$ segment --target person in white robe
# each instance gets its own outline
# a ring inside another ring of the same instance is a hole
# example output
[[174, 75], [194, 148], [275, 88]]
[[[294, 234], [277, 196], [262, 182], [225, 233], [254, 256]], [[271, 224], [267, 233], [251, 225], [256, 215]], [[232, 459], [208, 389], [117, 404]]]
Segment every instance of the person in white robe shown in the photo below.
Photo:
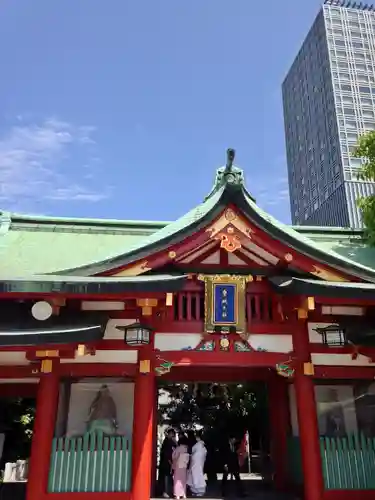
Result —
[[206, 488], [206, 483], [204, 471], [204, 467], [207, 454], [207, 450], [203, 441], [201, 433], [197, 431], [196, 438], [196, 443], [193, 447], [189, 467], [187, 483], [191, 491], [194, 496], [201, 497], [205, 494]]

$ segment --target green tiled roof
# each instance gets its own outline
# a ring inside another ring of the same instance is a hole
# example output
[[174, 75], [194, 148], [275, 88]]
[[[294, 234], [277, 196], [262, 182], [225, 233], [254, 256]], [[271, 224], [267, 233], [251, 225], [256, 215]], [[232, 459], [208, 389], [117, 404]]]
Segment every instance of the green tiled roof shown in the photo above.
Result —
[[342, 228], [312, 228], [294, 227], [281, 223], [258, 207], [252, 199], [247, 198], [247, 203], [263, 220], [268, 222], [272, 226], [279, 229], [286, 235], [297, 242], [302, 243], [313, 251], [326, 254], [338, 262], [350, 266], [351, 264], [356, 268], [361, 269], [365, 273], [369, 272], [374, 274], [375, 281], [375, 248], [367, 246], [363, 240], [363, 232], [357, 232]]
[[244, 186], [243, 172], [234, 166], [229, 171], [224, 167], [218, 170], [214, 187], [203, 202], [178, 220], [173, 222], [122, 221], [114, 220], [52, 218], [39, 216], [23, 216], [16, 214], [0, 213], [0, 261], [2, 265], [0, 275], [24, 277], [37, 274], [55, 274], [75, 276], [90, 276], [145, 258], [153, 252], [162, 250], [203, 228], [220, 213], [228, 203], [234, 203], [255, 224], [274, 238], [322, 263], [327, 263], [337, 269], [359, 277], [366, 281], [375, 281], [375, 249], [367, 246], [363, 240], [362, 231], [343, 228], [295, 227], [281, 223], [259, 208]]
[[26, 276], [45, 273], [56, 273], [66, 268], [78, 267], [104, 260], [122, 253], [130, 246], [134, 245], [167, 224], [163, 222], [129, 221], [86, 219], [74, 219], [52, 218], [36, 216], [25, 216], [3, 212], [0, 217], [0, 271], [2, 275], [11, 276]]
[[[135, 255], [140, 258], [143, 253], [148, 251], [156, 243], [160, 244], [167, 239], [179, 234], [183, 230], [187, 229], [203, 219], [212, 210], [217, 206], [226, 186], [222, 186], [213, 196], [207, 199], [202, 203], [177, 220], [166, 225], [157, 231], [142, 239], [138, 240], [124, 248], [122, 253], [128, 256]], [[95, 273], [102, 272], [111, 265], [115, 266], [116, 258], [120, 256], [118, 253], [114, 259], [110, 258], [104, 261], [99, 263], [95, 270]], [[72, 273], [86, 275], [86, 270], [90, 269], [91, 265], [78, 269], [65, 269], [61, 272], [69, 274]]]
[[333, 252], [344, 258], [352, 261], [371, 269], [375, 269], [375, 248], [368, 246], [364, 240], [364, 231], [359, 229], [319, 227], [314, 228], [300, 226], [302, 227], [293, 227], [298, 233], [302, 234], [313, 241], [325, 252]]

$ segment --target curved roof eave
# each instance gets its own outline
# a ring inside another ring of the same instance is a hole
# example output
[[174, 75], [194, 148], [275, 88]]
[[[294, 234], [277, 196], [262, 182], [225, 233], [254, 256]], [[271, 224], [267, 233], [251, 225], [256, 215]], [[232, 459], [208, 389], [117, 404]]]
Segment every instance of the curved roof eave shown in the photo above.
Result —
[[106, 277], [67, 276], [59, 275], [36, 275], [25, 278], [18, 278], [12, 277], [8, 278], [0, 276], [0, 292], [5, 293], [59, 293], [89, 295], [116, 294], [128, 292], [151, 292], [156, 289], [160, 292], [173, 292], [181, 290], [187, 278], [187, 275], [159, 275], [148, 275], [121, 277], [114, 279]]
[[148, 257], [152, 253], [165, 249], [198, 231], [218, 216], [225, 206], [231, 203], [236, 206], [254, 223], [274, 239], [282, 241], [289, 247], [321, 263], [327, 265], [347, 274], [365, 281], [375, 282], [375, 269], [357, 263], [340, 255], [332, 250], [328, 251], [321, 248], [317, 243], [301, 234], [292, 228], [278, 221], [258, 207], [254, 200], [243, 185], [232, 185], [224, 181], [221, 186], [214, 190], [204, 202], [176, 221], [169, 224], [124, 253], [90, 265], [60, 271], [58, 274], [82, 276], [94, 275], [125, 266]]
[[327, 252], [321, 248], [314, 241], [299, 233], [289, 226], [278, 221], [258, 207], [252, 199], [242, 190], [242, 197], [238, 199], [236, 204], [257, 226], [262, 228], [265, 232], [275, 239], [282, 241], [291, 248], [323, 264], [326, 264], [338, 270], [366, 281], [375, 282], [375, 269], [359, 264], [354, 261], [350, 260], [331, 250]]
[[225, 192], [227, 186], [223, 185], [220, 189], [209, 198], [186, 214], [180, 218], [152, 234], [122, 254], [107, 259], [103, 261], [75, 268], [60, 270], [58, 274], [66, 275], [87, 276], [98, 274], [133, 263], [148, 256], [153, 253], [180, 241], [182, 235], [186, 237], [203, 228], [208, 222], [216, 217], [220, 212], [224, 205]]
[[274, 277], [271, 277], [270, 280], [275, 289], [280, 293], [296, 295], [311, 295], [325, 297], [335, 297], [351, 299], [362, 299], [373, 300], [375, 297], [375, 283], [332, 282], [327, 282], [319, 280], [308, 279], [292, 277], [283, 277], [278, 276]]

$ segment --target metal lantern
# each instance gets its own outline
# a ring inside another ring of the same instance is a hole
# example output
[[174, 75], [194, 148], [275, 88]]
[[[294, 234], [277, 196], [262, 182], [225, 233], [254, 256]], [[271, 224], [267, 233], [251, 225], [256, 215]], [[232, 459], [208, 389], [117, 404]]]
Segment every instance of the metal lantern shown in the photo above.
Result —
[[321, 335], [323, 344], [332, 347], [343, 346], [347, 344], [346, 340], [345, 331], [340, 325], [336, 324], [337, 325], [330, 325], [326, 327], [322, 328], [316, 328], [315, 331]]
[[124, 331], [124, 340], [127, 345], [132, 346], [136, 346], [147, 345], [150, 343], [151, 333], [151, 329], [148, 327], [137, 322], [131, 325], [123, 327], [116, 327], [119, 329]]

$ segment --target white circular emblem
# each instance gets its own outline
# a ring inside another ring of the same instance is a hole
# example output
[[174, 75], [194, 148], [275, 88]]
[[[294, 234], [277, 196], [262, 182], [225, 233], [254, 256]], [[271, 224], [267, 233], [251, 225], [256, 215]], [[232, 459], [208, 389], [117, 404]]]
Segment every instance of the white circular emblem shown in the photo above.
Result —
[[40, 301], [35, 303], [32, 307], [31, 311], [34, 318], [40, 321], [42, 321], [46, 320], [51, 317], [53, 313], [53, 309], [50, 303], [49, 303], [45, 301]]

